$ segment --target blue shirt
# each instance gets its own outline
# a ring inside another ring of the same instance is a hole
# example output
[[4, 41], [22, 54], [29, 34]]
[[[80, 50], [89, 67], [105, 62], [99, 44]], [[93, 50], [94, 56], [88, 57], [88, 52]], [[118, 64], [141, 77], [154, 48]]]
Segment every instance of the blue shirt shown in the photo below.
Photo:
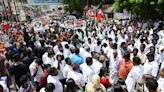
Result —
[[78, 55], [77, 54], [73, 54], [71, 57], [72, 64], [83, 64], [84, 62], [82, 58]]

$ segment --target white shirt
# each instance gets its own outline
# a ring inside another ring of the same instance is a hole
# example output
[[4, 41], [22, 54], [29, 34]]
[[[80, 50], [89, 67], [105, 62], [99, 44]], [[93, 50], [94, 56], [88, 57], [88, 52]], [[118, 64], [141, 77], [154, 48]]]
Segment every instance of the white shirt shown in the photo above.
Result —
[[9, 90], [6, 84], [4, 83], [6, 82], [0, 81], [0, 84], [3, 88], [3, 92], [9, 92]]
[[152, 62], [148, 62], [148, 60], [147, 60], [144, 65], [144, 74], [149, 74], [155, 77], [157, 76], [158, 71], [159, 67], [157, 62], [153, 61]]
[[162, 38], [164, 38], [164, 30], [160, 30], [157, 34]]
[[106, 53], [106, 55], [112, 51], [112, 50], [108, 45], [105, 49], [105, 47], [102, 47], [102, 49], [104, 53], [105, 55]]
[[126, 82], [128, 92], [134, 92], [135, 85], [137, 81], [137, 80], [142, 78], [144, 69], [142, 65], [137, 65], [139, 66], [133, 66], [127, 77], [126, 81], [125, 79], [125, 84]]
[[7, 81], [7, 77], [5, 76], [3, 77], [1, 77], [0, 80], [0, 84], [3, 88], [3, 92], [9, 92], [9, 89], [8, 89], [6, 81]]
[[73, 70], [72, 69], [71, 65], [66, 64], [63, 70], [63, 77], [66, 78], [67, 78], [69, 72]]
[[85, 83], [84, 78], [82, 74], [75, 71], [70, 71], [67, 76], [67, 80], [71, 78], [72, 78], [79, 87], [84, 87], [85, 85]]
[[22, 85], [19, 89], [19, 92], [28, 92], [33, 89], [33, 87], [32, 83], [28, 83], [28, 87], [26, 88], [22, 87]]
[[57, 45], [55, 45], [53, 49], [55, 54], [56, 54], [59, 50]]
[[83, 40], [84, 42], [88, 42], [88, 37], [86, 36], [84, 36]]
[[157, 82], [158, 82], [158, 87], [160, 90], [160, 92], [164, 92], [164, 78], [159, 78]]
[[[60, 70], [58, 70], [58, 73], [59, 79], [64, 79], [62, 71], [63, 71], [64, 67], [64, 63], [62, 63], [64, 62], [60, 63]], [[54, 63], [54, 67], [57, 68], [58, 66], [58, 61], [55, 61]]]
[[47, 57], [48, 57], [48, 54], [49, 53], [45, 52], [42, 57], [43, 64], [45, 62]]
[[[34, 81], [40, 82], [41, 75], [43, 72], [42, 67], [40, 65], [39, 68], [38, 68], [36, 76], [34, 77]], [[29, 67], [31, 75], [33, 76], [36, 70], [36, 65], [35, 60], [34, 63], [33, 61]]]
[[138, 49], [140, 49], [140, 45], [141, 45], [140, 39], [137, 39], [135, 42], [134, 47]]
[[101, 63], [97, 60], [93, 58], [93, 65], [92, 63], [91, 67], [93, 70], [95, 74], [99, 74], [100, 73], [100, 69], [103, 67], [102, 63]]
[[39, 48], [40, 46], [41, 48], [41, 43], [39, 41], [35, 41], [34, 44], [35, 46]]
[[43, 64], [50, 64], [52, 68], [53, 66], [54, 68], [54, 65], [55, 61], [53, 57], [51, 58], [47, 57], [44, 63], [43, 61]]
[[118, 74], [119, 66], [120, 66], [121, 58], [118, 57], [118, 55], [115, 59], [114, 57], [113, 54], [110, 58], [110, 66], [109, 64], [110, 73], [111, 77], [113, 75], [117, 75]]
[[134, 46], [132, 45], [130, 45], [126, 48], [128, 48], [128, 50], [132, 52], [134, 48]]
[[64, 58], [70, 57], [69, 56], [71, 53], [69, 49], [64, 49], [63, 55], [64, 53]]
[[84, 50], [84, 52], [79, 54], [83, 59], [85, 63], [86, 61], [87, 56], [88, 57], [92, 57], [91, 53], [89, 53], [89, 52]]
[[60, 81], [59, 80], [58, 76], [53, 76], [49, 75], [47, 79], [47, 83], [53, 83], [55, 86], [55, 92], [63, 92], [63, 87]]
[[91, 79], [94, 74], [94, 72], [91, 68], [90, 66], [89, 66], [85, 63], [84, 63], [80, 65], [80, 69], [82, 70], [83, 76], [86, 83], [91, 82]]
[[162, 62], [161, 57], [158, 53], [156, 53], [154, 58], [156, 59], [154, 61], [158, 63], [158, 65]]
[[99, 45], [95, 44], [93, 46], [93, 51], [97, 52], [98, 53], [102, 52], [101, 51], [101, 45], [97, 46]]

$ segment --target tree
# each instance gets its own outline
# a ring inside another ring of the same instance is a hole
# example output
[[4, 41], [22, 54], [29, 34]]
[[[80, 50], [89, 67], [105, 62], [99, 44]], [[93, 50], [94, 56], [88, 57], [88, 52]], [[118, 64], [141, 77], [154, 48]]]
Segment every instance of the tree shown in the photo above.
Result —
[[164, 14], [164, 6], [163, 8], [164, 4], [164, 0], [115, 0], [115, 10], [119, 12], [120, 12], [124, 11], [122, 10], [125, 9], [131, 12], [132, 13], [141, 15], [148, 14], [158, 13], [159, 14]]
[[71, 12], [69, 13], [76, 12], [81, 12], [79, 13], [83, 12], [83, 10], [85, 6], [85, 0], [64, 0], [63, 2], [66, 6], [65, 5], [65, 10]]

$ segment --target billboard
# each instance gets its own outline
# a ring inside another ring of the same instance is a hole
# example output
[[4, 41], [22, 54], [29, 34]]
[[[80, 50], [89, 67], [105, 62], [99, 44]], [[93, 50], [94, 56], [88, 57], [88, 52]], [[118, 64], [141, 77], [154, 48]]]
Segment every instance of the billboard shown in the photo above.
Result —
[[28, 4], [33, 5], [46, 5], [50, 4], [61, 3], [62, 0], [28, 0]]

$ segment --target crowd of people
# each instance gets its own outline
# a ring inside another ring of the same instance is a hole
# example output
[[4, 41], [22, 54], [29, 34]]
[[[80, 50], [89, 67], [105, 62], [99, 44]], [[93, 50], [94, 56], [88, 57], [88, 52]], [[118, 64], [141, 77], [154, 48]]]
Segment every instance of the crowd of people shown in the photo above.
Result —
[[61, 28], [56, 20], [52, 20], [49, 24], [49, 28], [44, 31], [36, 31], [32, 29], [29, 29], [27, 25], [21, 24], [22, 28], [20, 29], [15, 29], [10, 27], [10, 31], [1, 30], [1, 35], [0, 39], [4, 42], [4, 47], [1, 51], [0, 58], [0, 92], [10, 92], [11, 88], [10, 88], [12, 83], [17, 92], [23, 92], [164, 92], [164, 26], [164, 22], [159, 20], [131, 20], [108, 20], [95, 22], [87, 21], [85, 30], [77, 29], [77, 30]]

